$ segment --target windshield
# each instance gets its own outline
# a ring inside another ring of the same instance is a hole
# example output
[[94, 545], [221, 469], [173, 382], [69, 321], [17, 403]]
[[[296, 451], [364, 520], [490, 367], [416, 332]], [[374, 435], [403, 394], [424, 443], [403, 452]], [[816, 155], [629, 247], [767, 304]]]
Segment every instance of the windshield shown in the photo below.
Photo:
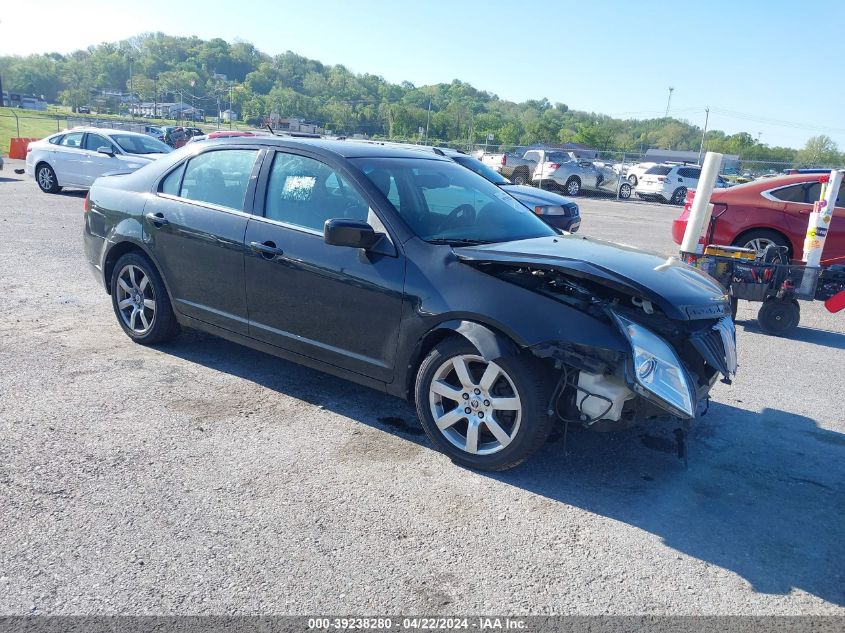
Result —
[[491, 168], [485, 165], [478, 160], [468, 156], [451, 156], [451, 158], [460, 165], [476, 173], [495, 185], [508, 185], [513, 183]]
[[358, 158], [351, 160], [384, 194], [415, 234], [426, 241], [457, 244], [499, 242], [557, 235], [554, 231], [520, 203], [493, 184], [471, 171], [452, 162], [411, 158]]
[[123, 151], [132, 154], [142, 154], [165, 153], [172, 151], [170, 147], [164, 143], [152, 137], [144, 135], [124, 134], [115, 134], [111, 136], [112, 140], [120, 146]]

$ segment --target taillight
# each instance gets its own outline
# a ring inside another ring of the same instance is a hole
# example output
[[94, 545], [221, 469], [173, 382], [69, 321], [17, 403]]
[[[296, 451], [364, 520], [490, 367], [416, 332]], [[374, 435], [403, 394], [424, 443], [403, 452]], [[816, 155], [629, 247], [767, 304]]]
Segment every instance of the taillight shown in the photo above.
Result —
[[549, 166], [549, 168], [553, 170], [557, 170], [560, 168], [560, 164], [558, 163], [550, 163]]
[[84, 213], [87, 213], [90, 209], [90, 193], [89, 193], [85, 196], [83, 208], [84, 209]]
[[657, 178], [658, 182], [663, 182], [667, 179], [663, 176], [658, 176]]

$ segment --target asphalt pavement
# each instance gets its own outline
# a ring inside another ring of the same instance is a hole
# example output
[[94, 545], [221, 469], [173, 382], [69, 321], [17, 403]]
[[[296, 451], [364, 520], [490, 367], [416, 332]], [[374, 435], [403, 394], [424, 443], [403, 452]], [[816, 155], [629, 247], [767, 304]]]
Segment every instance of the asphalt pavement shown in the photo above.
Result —
[[[541, 452], [517, 470], [491, 476], [459, 468], [429, 446], [410, 406], [396, 399], [203, 334], [189, 333], [155, 350], [132, 344], [118, 327], [108, 299], [84, 264], [81, 241], [83, 194], [47, 195], [13, 170], [20, 162], [8, 160], [0, 181], [0, 614], [688, 614], [845, 614], [845, 414], [845, 315], [829, 315], [820, 304], [802, 304], [802, 326], [788, 340], [765, 336], [756, 328], [754, 305], [741, 302], [738, 315], [739, 373], [733, 385], [716, 384], [710, 411], [690, 434], [688, 468], [676, 458], [669, 429], [640, 428], [606, 435], [574, 430], [555, 434]], [[677, 207], [582, 197], [582, 233], [673, 254], [669, 229]]]

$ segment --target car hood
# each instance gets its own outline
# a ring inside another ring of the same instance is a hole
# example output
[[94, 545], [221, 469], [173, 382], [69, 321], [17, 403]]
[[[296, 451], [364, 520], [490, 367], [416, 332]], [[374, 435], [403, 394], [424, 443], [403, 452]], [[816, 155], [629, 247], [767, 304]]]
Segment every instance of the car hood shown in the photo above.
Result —
[[151, 162], [156, 160], [166, 155], [165, 153], [139, 154], [127, 153], [125, 158], [132, 160], [139, 160]]
[[536, 206], [546, 206], [575, 204], [573, 200], [552, 192], [544, 191], [535, 187], [524, 185], [499, 185], [506, 192], [532, 208]]
[[670, 318], [682, 320], [717, 318], [730, 313], [730, 305], [724, 290], [713, 278], [673, 258], [669, 259], [628, 246], [575, 235], [539, 238], [486, 245], [459, 247], [453, 249], [458, 258], [469, 265], [491, 263], [552, 269], [576, 278], [590, 280], [630, 295], [647, 299], [659, 307]]

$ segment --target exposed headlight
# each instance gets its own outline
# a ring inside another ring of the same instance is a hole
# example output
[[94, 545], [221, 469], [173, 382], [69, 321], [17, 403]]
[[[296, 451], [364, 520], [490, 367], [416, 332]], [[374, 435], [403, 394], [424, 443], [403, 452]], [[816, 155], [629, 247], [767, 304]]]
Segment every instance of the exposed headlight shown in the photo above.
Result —
[[632, 346], [634, 378], [639, 385], [670, 406], [676, 411], [684, 413], [690, 417], [695, 417], [695, 391], [691, 382], [677, 355], [670, 345], [660, 337], [648, 329], [618, 314], [613, 314]]

